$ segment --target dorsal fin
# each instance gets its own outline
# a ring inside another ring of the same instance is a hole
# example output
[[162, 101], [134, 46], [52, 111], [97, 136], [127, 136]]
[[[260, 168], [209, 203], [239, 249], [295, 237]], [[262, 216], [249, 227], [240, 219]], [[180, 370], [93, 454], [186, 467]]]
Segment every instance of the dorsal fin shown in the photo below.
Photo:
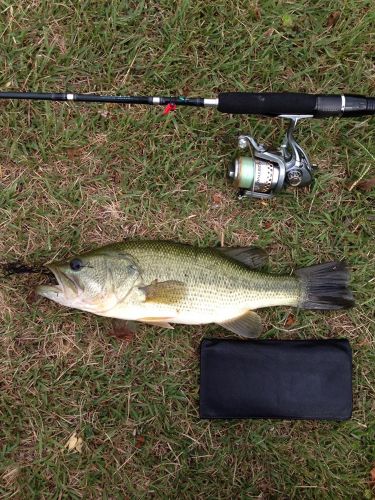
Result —
[[258, 269], [267, 265], [268, 263], [268, 255], [266, 251], [261, 248], [254, 246], [248, 247], [221, 247], [216, 249], [224, 255], [230, 258], [238, 261], [253, 269]]

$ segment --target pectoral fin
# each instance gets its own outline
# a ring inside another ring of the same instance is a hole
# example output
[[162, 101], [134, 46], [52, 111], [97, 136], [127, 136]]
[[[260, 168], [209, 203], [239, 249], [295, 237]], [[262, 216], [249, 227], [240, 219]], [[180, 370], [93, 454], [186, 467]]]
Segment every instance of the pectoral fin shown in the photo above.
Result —
[[268, 263], [268, 255], [266, 251], [258, 247], [253, 246], [249, 247], [227, 247], [217, 248], [218, 251], [224, 255], [230, 258], [238, 261], [253, 269], [257, 269], [266, 266]]
[[219, 325], [236, 334], [242, 337], [251, 338], [257, 337], [261, 334], [262, 330], [262, 325], [260, 316], [256, 313], [252, 311], [248, 311], [243, 315], [225, 322], [218, 323]]
[[186, 292], [186, 287], [185, 283], [178, 281], [171, 280], [162, 282], [155, 281], [148, 285], [141, 288], [141, 289], [145, 294], [145, 302], [150, 302], [166, 304], [170, 305], [179, 302], [184, 296]]

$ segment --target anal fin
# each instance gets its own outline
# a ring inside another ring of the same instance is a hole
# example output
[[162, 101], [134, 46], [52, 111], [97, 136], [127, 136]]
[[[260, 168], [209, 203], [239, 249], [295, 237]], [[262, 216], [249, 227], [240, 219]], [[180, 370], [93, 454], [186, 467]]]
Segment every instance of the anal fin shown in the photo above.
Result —
[[218, 324], [228, 330], [242, 337], [251, 338], [257, 337], [261, 334], [262, 330], [262, 325], [260, 316], [256, 313], [252, 311], [247, 311], [246, 313], [238, 317]]
[[156, 320], [154, 321], [142, 321], [145, 323], [150, 325], [159, 327], [169, 329], [174, 329], [174, 328], [170, 323], [161, 321], [156, 321]]

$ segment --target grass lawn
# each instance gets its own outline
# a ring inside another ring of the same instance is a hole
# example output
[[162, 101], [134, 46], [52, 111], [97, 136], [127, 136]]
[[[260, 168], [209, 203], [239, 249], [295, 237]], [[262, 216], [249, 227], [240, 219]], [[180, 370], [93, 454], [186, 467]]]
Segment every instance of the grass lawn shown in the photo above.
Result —
[[[344, 258], [350, 266], [357, 307], [333, 313], [294, 311], [296, 321], [288, 328], [286, 320], [291, 310], [285, 307], [259, 311], [265, 322], [264, 338], [349, 338], [353, 349], [354, 417], [346, 423], [293, 421], [201, 421], [198, 417], [198, 349], [202, 337], [232, 337], [218, 327], [177, 327], [172, 331], [144, 325], [129, 343], [112, 338], [109, 320], [58, 306], [47, 300], [33, 301], [29, 296], [41, 277], [31, 274], [0, 279], [0, 330], [1, 498], [372, 498], [371, 470], [375, 467], [374, 363], [374, 261], [375, 245], [374, 192], [365, 192], [352, 185], [361, 178], [375, 178], [375, 122], [372, 118], [311, 120], [301, 124], [297, 136], [319, 168], [313, 188], [290, 191], [269, 201], [238, 201], [226, 177], [227, 164], [232, 160], [239, 133], [252, 132], [265, 143], [279, 143], [282, 135], [279, 120], [224, 115], [212, 109], [181, 108], [165, 117], [159, 107], [31, 102], [0, 102], [0, 261], [20, 260], [36, 265], [102, 244], [135, 237], [173, 239], [198, 245], [256, 245], [269, 249], [271, 270], [281, 273], [310, 264]], [[0, 90], [60, 91], [215, 97], [219, 91], [291, 91], [374, 94], [375, 8], [372, 0], [321, 1], [225, 1], [55, 2], [44, 0], [13, 2], [1, 2]]]

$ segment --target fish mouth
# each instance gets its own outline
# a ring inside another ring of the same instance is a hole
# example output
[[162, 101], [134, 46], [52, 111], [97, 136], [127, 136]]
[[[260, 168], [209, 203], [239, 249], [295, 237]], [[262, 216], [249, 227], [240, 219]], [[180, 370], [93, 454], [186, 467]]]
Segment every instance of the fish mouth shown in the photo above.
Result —
[[36, 293], [41, 296], [54, 300], [70, 299], [75, 298], [79, 295], [82, 290], [78, 283], [72, 278], [68, 276], [56, 266], [52, 265], [48, 265], [47, 267], [53, 274], [56, 281], [56, 284], [41, 285], [36, 288]]

